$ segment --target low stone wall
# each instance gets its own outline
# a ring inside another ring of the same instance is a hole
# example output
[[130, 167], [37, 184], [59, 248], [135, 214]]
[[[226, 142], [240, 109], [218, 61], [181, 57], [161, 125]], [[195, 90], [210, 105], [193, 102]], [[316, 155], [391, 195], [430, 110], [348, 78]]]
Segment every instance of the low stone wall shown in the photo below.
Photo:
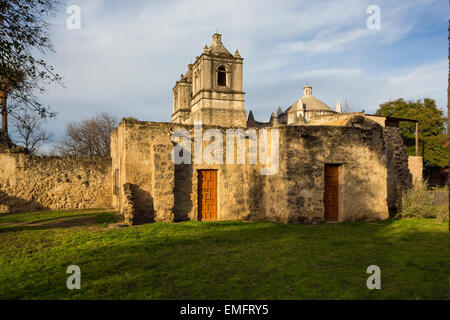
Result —
[[102, 208], [111, 207], [111, 158], [81, 157], [56, 157], [36, 156], [17, 153], [0, 153], [0, 213], [24, 212], [45, 209], [71, 209]]
[[410, 173], [411, 171], [413, 185], [414, 184], [421, 184], [423, 180], [423, 158], [419, 156], [409, 156], [408, 159], [408, 166]]

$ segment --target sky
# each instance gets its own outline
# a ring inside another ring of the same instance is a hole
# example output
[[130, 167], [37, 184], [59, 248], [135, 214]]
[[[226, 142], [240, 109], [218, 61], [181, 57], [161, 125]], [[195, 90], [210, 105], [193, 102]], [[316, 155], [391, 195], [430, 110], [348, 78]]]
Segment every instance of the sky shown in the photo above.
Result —
[[[313, 87], [313, 95], [334, 109], [337, 102], [346, 100], [354, 111], [374, 112], [381, 103], [398, 98], [413, 99], [431, 98], [436, 100], [439, 107], [445, 110], [448, 66], [448, 18], [449, 9], [447, 1], [417, 0], [386, 1], [376, 0], [307, 1], [301, 0], [238, 0], [218, 1], [208, 0], [134, 1], [112, 0], [72, 0], [67, 4], [79, 6], [81, 14], [81, 29], [67, 29], [67, 5], [51, 18], [50, 36], [56, 52], [44, 57], [64, 79], [64, 87], [53, 83], [40, 99], [58, 113], [57, 119], [48, 120], [45, 125], [47, 131], [54, 133], [56, 138], [61, 137], [68, 122], [90, 117], [101, 112], [107, 112], [119, 117], [132, 117], [146, 121], [170, 121], [172, 110], [172, 88], [180, 76], [211, 41], [212, 34], [217, 31], [222, 34], [222, 41], [232, 54], [237, 48], [244, 59], [244, 75], [245, 107], [248, 113], [251, 109], [257, 120], [267, 121], [280, 105], [283, 110], [302, 97], [303, 88], [307, 82]], [[371, 4], [380, 7], [380, 29], [368, 28], [367, 21], [374, 13], [366, 11]]]

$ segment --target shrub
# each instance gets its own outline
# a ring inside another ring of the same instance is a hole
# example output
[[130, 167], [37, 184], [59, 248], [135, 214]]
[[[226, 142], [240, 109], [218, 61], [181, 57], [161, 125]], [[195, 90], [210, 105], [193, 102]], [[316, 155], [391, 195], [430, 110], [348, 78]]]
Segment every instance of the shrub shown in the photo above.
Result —
[[[429, 191], [427, 187], [427, 181], [423, 181], [422, 184], [413, 185], [413, 188], [404, 191], [401, 200], [401, 210], [398, 216], [407, 218], [411, 217], [422, 218], [437, 218], [439, 222], [441, 222], [448, 217], [449, 211], [447, 204], [439, 204], [435, 202], [435, 198], [433, 192]], [[448, 192], [448, 187], [443, 192]]]
[[122, 120], [122, 122], [138, 122], [139, 120], [133, 117], [123, 117]]
[[444, 207], [445, 206], [441, 206], [441, 211], [438, 215], [437, 218], [439, 222], [440, 223], [444, 222], [445, 219], [449, 219], [449, 210], [448, 206]]

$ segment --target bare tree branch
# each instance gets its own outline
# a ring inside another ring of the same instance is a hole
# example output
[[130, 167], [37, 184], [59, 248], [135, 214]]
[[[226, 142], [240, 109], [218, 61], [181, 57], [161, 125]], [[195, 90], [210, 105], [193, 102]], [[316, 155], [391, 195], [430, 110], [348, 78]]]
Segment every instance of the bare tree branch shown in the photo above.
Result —
[[37, 153], [42, 144], [46, 143], [51, 141], [52, 135], [48, 133], [42, 129], [42, 124], [43, 120], [37, 115], [33, 113], [29, 112], [24, 112], [20, 114], [14, 113], [13, 116], [13, 125], [15, 133], [15, 137], [14, 142], [25, 147], [28, 152], [33, 154]]
[[55, 148], [55, 152], [61, 155], [82, 156], [101, 156], [106, 157], [110, 156], [110, 134], [118, 126], [118, 120], [117, 118], [106, 113], [101, 113], [92, 118], [82, 120], [79, 122], [72, 122], [67, 124], [65, 136], [59, 141]]
[[342, 109], [343, 113], [349, 113], [353, 111], [353, 109], [352, 105], [348, 102], [347, 98], [344, 98], [344, 101], [342, 105]]

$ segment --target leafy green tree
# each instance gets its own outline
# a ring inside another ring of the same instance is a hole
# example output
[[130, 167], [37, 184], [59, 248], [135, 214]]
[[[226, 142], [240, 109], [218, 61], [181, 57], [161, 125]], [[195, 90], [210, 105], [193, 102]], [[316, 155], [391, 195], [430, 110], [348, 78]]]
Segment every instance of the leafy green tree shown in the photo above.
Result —
[[[447, 135], [447, 129], [446, 124], [447, 118], [445, 118], [442, 110], [438, 109], [435, 100], [427, 98], [414, 101], [412, 100], [406, 101], [403, 98], [381, 104], [375, 114], [378, 115], [405, 118], [419, 120], [419, 155], [423, 156], [425, 162], [442, 167], [448, 166], [448, 149], [446, 145]], [[408, 155], [415, 155], [415, 123], [409, 122], [401, 122], [400, 125], [402, 136], [408, 151]]]
[[49, 52], [53, 52], [53, 48], [48, 36], [49, 23], [47, 22], [48, 16], [54, 13], [56, 9], [63, 2], [59, 0], [0, 0], [0, 88], [2, 92], [3, 124], [5, 125], [3, 134], [7, 136], [7, 122], [6, 117], [11, 110], [6, 109], [7, 98], [16, 102], [9, 107], [33, 111], [43, 118], [56, 116], [48, 107], [39, 103], [36, 94], [44, 92], [44, 87], [51, 82], [61, 80], [60, 76], [54, 72], [53, 68], [43, 60], [42, 56]]

